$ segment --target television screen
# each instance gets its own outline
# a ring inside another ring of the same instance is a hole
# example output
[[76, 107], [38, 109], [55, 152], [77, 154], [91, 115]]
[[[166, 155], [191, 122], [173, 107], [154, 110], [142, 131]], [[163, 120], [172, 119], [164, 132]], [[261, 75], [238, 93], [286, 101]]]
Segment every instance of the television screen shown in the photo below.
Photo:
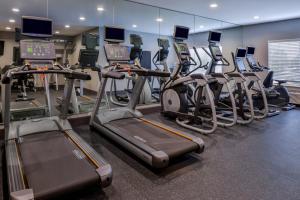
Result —
[[179, 39], [188, 39], [189, 32], [189, 28], [188, 27], [176, 26], [175, 25], [174, 38]]
[[105, 41], [114, 42], [124, 42], [125, 40], [125, 30], [121, 28], [109, 27], [105, 27]]
[[238, 58], [244, 58], [246, 55], [246, 49], [237, 49], [236, 56]]
[[4, 41], [0, 41], [0, 55], [1, 57], [4, 53], [4, 43], [5, 45]]
[[221, 35], [223, 35], [219, 32], [210, 32], [209, 35], [209, 40], [207, 41], [212, 42], [220, 42], [221, 40]]
[[30, 17], [22, 17], [22, 34], [27, 36], [40, 37], [51, 37], [52, 35], [52, 20], [44, 18]]
[[253, 47], [247, 47], [247, 54], [252, 55], [254, 55], [255, 52], [255, 48]]

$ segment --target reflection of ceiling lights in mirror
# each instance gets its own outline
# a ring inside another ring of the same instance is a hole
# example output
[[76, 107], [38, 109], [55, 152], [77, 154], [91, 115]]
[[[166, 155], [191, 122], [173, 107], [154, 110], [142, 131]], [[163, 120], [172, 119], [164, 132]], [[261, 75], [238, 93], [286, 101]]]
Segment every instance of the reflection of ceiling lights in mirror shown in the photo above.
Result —
[[200, 28], [203, 29], [204, 27], [204, 25], [200, 25]]
[[87, 19], [84, 17], [79, 17], [80, 22], [81, 21], [85, 21]]
[[15, 23], [15, 20], [13, 19], [9, 19], [9, 23]]
[[257, 16], [252, 17], [257, 20], [257, 19], [261, 19], [259, 18], [261, 17]]
[[104, 8], [102, 7], [98, 7], [97, 10], [100, 11], [104, 11]]
[[157, 18], [156, 21], [159, 22], [163, 22], [163, 19], [161, 18]]
[[135, 24], [132, 25], [133, 28], [137, 28], [137, 25]]
[[7, 27], [4, 29], [8, 30], [11, 30], [11, 27]]
[[210, 4], [210, 7], [213, 8], [217, 8], [219, 6], [217, 5], [219, 4], [214, 3]]
[[70, 25], [65, 25], [65, 28], [70, 28]]
[[60, 32], [59, 31], [55, 31], [55, 34], [60, 34]]
[[15, 12], [19, 12], [21, 11], [17, 8], [12, 8], [12, 11]]

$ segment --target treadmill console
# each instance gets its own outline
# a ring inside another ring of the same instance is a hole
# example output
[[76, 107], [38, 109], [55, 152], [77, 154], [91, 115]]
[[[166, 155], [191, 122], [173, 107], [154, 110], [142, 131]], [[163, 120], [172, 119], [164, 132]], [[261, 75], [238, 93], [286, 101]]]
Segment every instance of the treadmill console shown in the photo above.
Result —
[[124, 62], [129, 62], [130, 60], [129, 48], [126, 46], [125, 46], [118, 44], [105, 44], [104, 48], [105, 50], [105, 52], [108, 62], [115, 62], [119, 61]]
[[20, 45], [21, 59], [32, 60], [54, 60], [56, 57], [55, 51], [55, 47], [54, 42], [47, 41], [27, 40], [21, 40], [20, 43]]

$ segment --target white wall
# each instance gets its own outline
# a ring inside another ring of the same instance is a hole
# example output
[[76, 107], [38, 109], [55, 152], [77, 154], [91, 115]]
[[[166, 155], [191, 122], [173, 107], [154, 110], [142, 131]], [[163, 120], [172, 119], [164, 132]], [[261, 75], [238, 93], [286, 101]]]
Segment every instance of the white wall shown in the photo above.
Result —
[[243, 27], [243, 44], [246, 48], [246, 46], [252, 46], [256, 47], [256, 56], [263, 65], [268, 65], [268, 41], [271, 40], [295, 39], [300, 39], [300, 19], [292, 19], [294, 20], [289, 20], [277, 22], [260, 24], [256, 25], [246, 26]]

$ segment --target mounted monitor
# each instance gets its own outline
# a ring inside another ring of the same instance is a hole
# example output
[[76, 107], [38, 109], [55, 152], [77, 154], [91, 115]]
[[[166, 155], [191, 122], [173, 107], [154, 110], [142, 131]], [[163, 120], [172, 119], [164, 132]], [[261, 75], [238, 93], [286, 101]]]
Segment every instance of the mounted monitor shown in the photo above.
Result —
[[253, 47], [247, 47], [247, 55], [254, 55], [255, 53], [255, 48]]
[[221, 39], [222, 33], [218, 32], [211, 31], [210, 30], [209, 35], [208, 41], [211, 42], [216, 43], [221, 41]]
[[31, 17], [23, 16], [22, 19], [22, 35], [36, 37], [52, 37], [52, 20], [47, 18]]
[[111, 27], [105, 27], [105, 36], [104, 40], [108, 42], [119, 43], [123, 43], [125, 40], [125, 30], [121, 28]]
[[0, 41], [0, 56], [3, 56], [4, 52], [4, 46], [5, 42], [4, 41]]
[[246, 56], [246, 51], [247, 53], [246, 49], [241, 48], [237, 48], [236, 53], [236, 58], [245, 58]]
[[174, 38], [176, 39], [183, 40], [187, 40], [189, 35], [189, 29], [188, 27], [180, 26], [175, 26], [174, 31]]

